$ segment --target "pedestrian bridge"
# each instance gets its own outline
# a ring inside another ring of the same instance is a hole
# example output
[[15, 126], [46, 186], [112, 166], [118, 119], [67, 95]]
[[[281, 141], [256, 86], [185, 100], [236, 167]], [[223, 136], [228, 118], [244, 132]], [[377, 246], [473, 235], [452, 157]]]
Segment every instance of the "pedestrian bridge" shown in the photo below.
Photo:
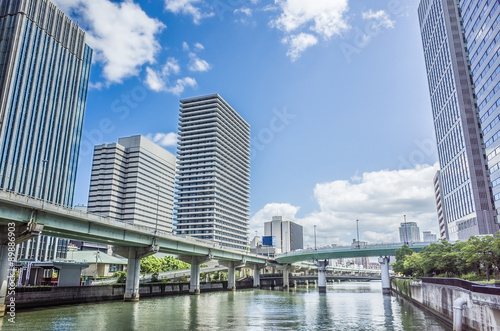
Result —
[[[344, 258], [367, 257], [392, 256], [395, 256], [396, 250], [401, 249], [403, 245], [402, 243], [392, 243], [384, 244], [380, 244], [353, 246], [339, 246], [324, 248], [299, 250], [275, 256], [276, 262], [282, 264], [313, 260], [335, 259]], [[415, 252], [420, 252], [431, 243], [416, 243], [409, 245], [409, 248]]]

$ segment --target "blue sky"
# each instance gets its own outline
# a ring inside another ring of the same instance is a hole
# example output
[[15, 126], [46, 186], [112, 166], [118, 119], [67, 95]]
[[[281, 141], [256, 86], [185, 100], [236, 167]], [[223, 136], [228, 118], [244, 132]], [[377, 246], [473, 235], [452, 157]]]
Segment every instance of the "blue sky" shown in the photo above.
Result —
[[278, 0], [165, 0], [161, 1], [57, 0], [56, 4], [87, 30], [87, 41], [95, 51], [88, 96], [76, 192], [74, 203], [87, 204], [93, 145], [114, 142], [120, 137], [138, 134], [146, 135], [175, 154], [179, 99], [218, 92], [251, 126], [252, 140], [250, 235], [262, 234], [263, 223], [275, 214], [289, 217], [304, 225], [305, 245], [313, 243], [313, 225], [318, 227], [318, 244], [349, 243], [356, 235], [356, 219], [360, 219], [360, 239], [373, 242], [398, 241], [398, 227], [406, 213], [408, 221], [417, 221], [422, 229], [438, 232], [432, 184], [437, 159], [427, 83], [417, 15], [418, 1]]

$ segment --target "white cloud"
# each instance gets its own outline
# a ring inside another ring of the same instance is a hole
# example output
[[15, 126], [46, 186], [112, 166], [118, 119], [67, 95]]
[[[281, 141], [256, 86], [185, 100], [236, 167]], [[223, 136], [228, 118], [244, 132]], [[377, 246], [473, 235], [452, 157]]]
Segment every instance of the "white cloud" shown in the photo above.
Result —
[[195, 50], [200, 51], [205, 49], [203, 45], [200, 43], [196, 43], [194, 44]]
[[106, 0], [95, 0], [91, 1], [77, 0], [54, 0], [55, 4], [67, 13], [74, 14], [75, 18], [87, 30], [87, 41], [94, 50], [94, 59], [103, 65], [103, 75], [107, 83], [119, 83], [128, 77], [137, 75], [142, 65], [155, 62], [155, 56], [159, 50], [160, 46], [156, 37], [165, 27], [159, 20], [149, 17], [138, 4], [128, 1], [117, 3]]
[[252, 238], [256, 230], [258, 231], [259, 235], [263, 235], [263, 223], [271, 221], [273, 216], [283, 216], [293, 220], [296, 219], [296, 214], [300, 208], [287, 203], [269, 203], [264, 206], [264, 208], [255, 213], [250, 220], [250, 227], [252, 231], [250, 233], [250, 238]]
[[147, 134], [146, 137], [147, 138], [157, 144], [163, 147], [176, 146], [177, 142], [177, 134], [172, 132], [168, 133], [163, 133]]
[[146, 79], [146, 83], [150, 89], [157, 92], [162, 91], [164, 88], [165, 83], [158, 73], [149, 67], [147, 67], [146, 70], [146, 75], [147, 75]]
[[[317, 43], [317, 36], [326, 40], [335, 35], [340, 35], [349, 29], [345, 16], [349, 8], [347, 0], [339, 0], [335, 1], [329, 0], [317, 0], [313, 1], [293, 0], [276, 0], [282, 11], [281, 15], [277, 19], [271, 20], [270, 25], [284, 32], [290, 48], [287, 54], [294, 62], [305, 49]], [[308, 33], [303, 32], [308, 30]]]
[[316, 37], [310, 34], [305, 33], [301, 33], [298, 35], [292, 35], [283, 39], [282, 42], [289, 45], [289, 49], [286, 55], [290, 57], [292, 62], [299, 58], [302, 52], [306, 49], [318, 43], [318, 41]]
[[176, 75], [180, 73], [180, 67], [177, 60], [174, 58], [168, 58], [164, 66], [163, 65], [162, 74], [166, 76], [167, 76], [171, 74], [176, 74]]
[[190, 61], [188, 68], [190, 71], [199, 72], [206, 72], [206, 71], [210, 70], [211, 66], [206, 61], [201, 59], [194, 53], [189, 53]]
[[192, 15], [194, 24], [200, 24], [201, 19], [214, 16], [214, 14], [212, 11], [204, 12], [201, 7], [207, 7], [204, 5], [204, 1], [200, 0], [165, 0], [165, 9], [175, 14]]
[[235, 9], [234, 12], [236, 14], [241, 13], [246, 15], [247, 16], [252, 16], [252, 10], [250, 8], [246, 7], [242, 7], [242, 8]]
[[168, 75], [164, 73], [166, 72], [167, 64], [162, 72], [158, 72], [153, 69], [149, 67], [146, 68], [146, 78], [145, 82], [148, 87], [154, 91], [159, 92], [166, 92], [171, 93], [178, 96], [184, 91], [186, 87], [196, 88], [197, 84], [195, 78], [187, 77], [177, 79], [174, 85], [170, 84]]
[[393, 28], [395, 24], [395, 21], [391, 20], [390, 19], [388, 13], [383, 10], [381, 10], [374, 12], [371, 9], [367, 12], [363, 12], [362, 14], [362, 18], [366, 20], [373, 20], [376, 27], [378, 28], [382, 27], [387, 28]]
[[[430, 230], [437, 233], [437, 220], [433, 186], [433, 178], [438, 168], [436, 163], [434, 166], [420, 165], [412, 169], [400, 170], [383, 170], [375, 172], [364, 173], [354, 181], [340, 180], [317, 184], [314, 190], [314, 197], [319, 206], [319, 210], [314, 211], [301, 218], [294, 217], [299, 207], [288, 204], [282, 204], [288, 211], [288, 217], [296, 220], [304, 226], [304, 244], [313, 246], [314, 241], [313, 233], [315, 224], [317, 228], [317, 239], [318, 245], [335, 244], [350, 244], [356, 237], [356, 220], [359, 220], [359, 226], [360, 240], [371, 242], [399, 242], [399, 227], [406, 215], [408, 221], [417, 222], [421, 231]], [[253, 216], [250, 223], [250, 234], [252, 238], [253, 231], [265, 221], [270, 221], [273, 208], [273, 204], [269, 204]]]

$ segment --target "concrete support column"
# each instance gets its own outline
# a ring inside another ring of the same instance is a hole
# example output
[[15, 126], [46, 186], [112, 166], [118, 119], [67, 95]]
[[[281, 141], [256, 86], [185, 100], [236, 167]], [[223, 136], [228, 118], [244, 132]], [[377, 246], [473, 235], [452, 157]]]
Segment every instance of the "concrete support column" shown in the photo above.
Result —
[[129, 251], [126, 282], [124, 297], [124, 301], [139, 301], [139, 291], [140, 269], [140, 258], [137, 258], [137, 253], [135, 247], [130, 247]]
[[227, 263], [228, 271], [228, 290], [232, 291], [236, 290], [235, 271], [235, 263], [231, 261]]
[[389, 257], [385, 256], [387, 257], [379, 257], [378, 261], [379, 261], [381, 268], [382, 292], [384, 294], [390, 294], [390, 289], [389, 268]]
[[6, 314], [7, 308], [7, 304], [6, 300], [8, 292], [9, 282], [8, 275], [9, 277], [9, 272], [8, 249], [8, 245], [0, 245], [0, 318]]
[[145, 257], [152, 255], [158, 252], [159, 247], [154, 245], [146, 247], [114, 247], [113, 250], [115, 253], [124, 257], [128, 258], [127, 273], [126, 283], [124, 297], [124, 301], [130, 302], [131, 301], [139, 301], [139, 291], [140, 269], [140, 260]]
[[318, 270], [318, 284], [319, 292], [321, 293], [325, 293], [326, 291], [326, 268], [328, 264], [328, 260], [324, 259], [326, 260], [319, 260], [315, 261], [316, 266], [317, 264]]
[[289, 287], [289, 272], [288, 268], [284, 268], [283, 271], [283, 289], [288, 289]]
[[254, 265], [253, 270], [253, 279], [254, 277], [253, 286], [255, 288], [260, 288], [260, 268], [256, 265]]
[[198, 258], [194, 256], [193, 255], [191, 262], [191, 269], [190, 282], [189, 293], [192, 294], [196, 295], [200, 294], [200, 265], [198, 262]]

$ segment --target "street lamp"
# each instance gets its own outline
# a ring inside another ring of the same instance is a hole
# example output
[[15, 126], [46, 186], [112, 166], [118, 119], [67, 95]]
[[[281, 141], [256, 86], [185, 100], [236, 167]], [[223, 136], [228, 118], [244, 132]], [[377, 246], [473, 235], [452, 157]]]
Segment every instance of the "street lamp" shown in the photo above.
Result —
[[157, 187], [158, 191], [157, 196], [156, 215], [155, 231], [154, 234], [156, 237], [158, 225], [159, 207], [160, 190], [160, 186], [158, 183]]
[[357, 232], [357, 249], [360, 249], [359, 232], [359, 225], [358, 227], [359, 220], [356, 220]]
[[404, 244], [408, 246], [408, 237], [407, 239], [408, 234], [408, 230], [406, 220], [406, 215], [404, 215], [404, 225], [405, 223], [404, 230], [404, 237], [405, 241]]
[[314, 236], [315, 248], [315, 252], [317, 250], [316, 237], [316, 225], [314, 225]]

